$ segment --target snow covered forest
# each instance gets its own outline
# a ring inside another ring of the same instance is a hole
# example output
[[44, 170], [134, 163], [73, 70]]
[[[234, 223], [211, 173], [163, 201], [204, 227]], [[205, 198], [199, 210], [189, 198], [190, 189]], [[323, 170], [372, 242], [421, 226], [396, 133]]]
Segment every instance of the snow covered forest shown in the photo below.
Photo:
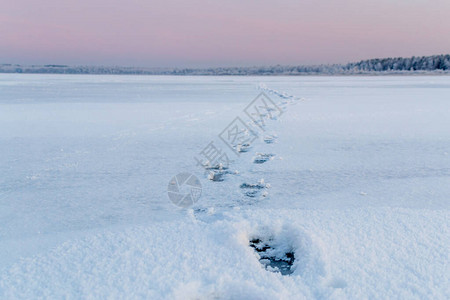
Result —
[[450, 73], [450, 54], [445, 55], [439, 55], [404, 58], [392, 58], [372, 59], [346, 64], [338, 64], [294, 66], [282, 66], [282, 65], [259, 67], [228, 67], [206, 68], [150, 68], [110, 66], [79, 66], [57, 65], [36, 65], [26, 66], [14, 64], [0, 64], [0, 73], [38, 73], [61, 74], [131, 74], [142, 75], [348, 75], [371, 74], [377, 75], [388, 74], [435, 74]]

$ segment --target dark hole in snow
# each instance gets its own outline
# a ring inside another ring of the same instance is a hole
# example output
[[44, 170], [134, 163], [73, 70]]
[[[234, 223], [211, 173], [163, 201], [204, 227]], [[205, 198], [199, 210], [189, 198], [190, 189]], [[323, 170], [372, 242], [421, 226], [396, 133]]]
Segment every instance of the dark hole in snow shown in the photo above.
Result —
[[294, 252], [287, 252], [282, 255], [273, 255], [275, 249], [272, 246], [258, 238], [250, 240], [249, 245], [258, 253], [260, 257], [259, 262], [264, 266], [266, 270], [274, 272], [279, 272], [283, 275], [289, 275], [293, 273], [291, 269], [294, 262], [295, 258]]
[[254, 163], [257, 164], [262, 164], [268, 161], [270, 159], [266, 157], [263, 158], [259, 157], [258, 157], [254, 159]]

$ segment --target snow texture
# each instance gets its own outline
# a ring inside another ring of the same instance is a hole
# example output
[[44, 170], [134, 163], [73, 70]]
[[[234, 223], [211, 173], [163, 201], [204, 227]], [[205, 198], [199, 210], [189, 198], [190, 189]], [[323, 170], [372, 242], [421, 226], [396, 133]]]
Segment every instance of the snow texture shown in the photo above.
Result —
[[[447, 77], [165, 77], [9, 74], [0, 77], [0, 299], [68, 298], [121, 299], [447, 299], [450, 294], [449, 236], [450, 204], [450, 82]], [[256, 127], [258, 138], [246, 151], [235, 155], [217, 137], [238, 116], [245, 120], [244, 109], [263, 90], [284, 110], [282, 115], [267, 122], [264, 132]], [[167, 195], [168, 182], [181, 171], [196, 174], [203, 187], [201, 198], [188, 210], [173, 205]], [[206, 170], [193, 159], [213, 140], [234, 159], [226, 170]], [[289, 270], [281, 273], [274, 261], [289, 261]], [[222, 180], [208, 180], [211, 171], [224, 171]], [[254, 163], [254, 158], [272, 154], [263, 164]], [[258, 240], [263, 241], [258, 247], [267, 249], [258, 252], [252, 245]], [[251, 190], [259, 192], [253, 197], [245, 194]]]

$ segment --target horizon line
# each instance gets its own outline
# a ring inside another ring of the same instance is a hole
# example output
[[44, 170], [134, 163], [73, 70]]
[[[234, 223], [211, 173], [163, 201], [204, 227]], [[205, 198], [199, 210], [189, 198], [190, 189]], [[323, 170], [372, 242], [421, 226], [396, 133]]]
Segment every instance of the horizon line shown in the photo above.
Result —
[[104, 64], [100, 65], [94, 64], [59, 64], [55, 63], [39, 64], [30, 64], [8, 63], [0, 63], [0, 66], [8, 66], [31, 67], [63, 68], [68, 67], [94, 67], [127, 68], [132, 68], [160, 70], [173, 70], [177, 69], [192, 70], [219, 69], [227, 69], [244, 68], [248, 69], [252, 68], [273, 67], [279, 66], [282, 67], [287, 67], [300, 66], [304, 67], [325, 66], [343, 66], [355, 63], [359, 63], [367, 61], [377, 60], [392, 59], [406, 59], [419, 58], [441, 56], [446, 56], [450, 55], [450, 53], [446, 54], [442, 53], [440, 54], [426, 55], [402, 56], [382, 57], [378, 57], [363, 59], [355, 61], [351, 61], [343, 63], [329, 63], [307, 64], [270, 64], [266, 65], [238, 66], [221, 66], [213, 67], [214, 66], [205, 67], [150, 67], [126, 65], [110, 65]]

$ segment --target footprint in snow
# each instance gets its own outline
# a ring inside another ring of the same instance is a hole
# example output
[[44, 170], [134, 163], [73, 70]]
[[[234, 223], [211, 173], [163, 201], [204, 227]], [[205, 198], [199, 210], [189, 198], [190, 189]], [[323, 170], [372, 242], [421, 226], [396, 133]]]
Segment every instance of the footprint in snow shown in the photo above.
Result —
[[320, 248], [311, 238], [309, 234], [296, 227], [289, 225], [269, 227], [264, 226], [257, 228], [257, 231], [250, 235], [248, 245], [254, 252], [256, 257], [265, 270], [271, 272], [278, 273], [284, 276], [300, 276], [305, 284], [309, 286], [313, 294], [320, 298], [327, 298], [330, 292], [330, 286], [337, 288], [341, 288], [345, 287], [344, 281], [326, 280], [334, 277], [327, 274], [326, 262], [324, 262]]
[[277, 136], [273, 134], [271, 134], [264, 136], [264, 138], [263, 139], [266, 144], [270, 144], [274, 143], [277, 138]]
[[291, 246], [287, 251], [278, 249], [278, 247], [274, 244], [272, 239], [265, 240], [261, 238], [254, 238], [249, 241], [250, 247], [254, 249], [257, 254], [258, 254], [260, 263], [263, 265], [266, 270], [274, 272], [278, 272], [284, 275], [289, 275], [293, 273], [292, 267], [294, 263], [295, 259], [295, 254]]
[[249, 236], [248, 246], [253, 249], [256, 257], [266, 271], [278, 273], [284, 276], [300, 276], [305, 284], [310, 288], [313, 295], [319, 299], [328, 299], [335, 289], [343, 289], [347, 287], [347, 282], [341, 278], [334, 276], [328, 272], [328, 261], [324, 261], [321, 248], [321, 243], [314, 242], [309, 234], [296, 227], [289, 225], [277, 226], [270, 228], [265, 226], [259, 227], [255, 233]]
[[251, 145], [249, 143], [246, 143], [242, 144], [238, 144], [236, 147], [236, 151], [240, 153], [244, 153], [249, 151], [251, 149]]
[[243, 191], [244, 195], [248, 197], [253, 198], [260, 196], [265, 197], [268, 195], [267, 189], [270, 188], [270, 184], [266, 184], [262, 178], [258, 183], [254, 184], [250, 183], [242, 183], [239, 188]]
[[258, 164], [262, 164], [270, 160], [272, 160], [275, 155], [276, 154], [268, 153], [256, 153], [255, 157], [253, 159], [253, 163]]
[[235, 174], [238, 172], [236, 171], [234, 172], [230, 171], [228, 167], [220, 163], [218, 164], [212, 165], [208, 162], [204, 164], [203, 165], [203, 166], [207, 172], [208, 173], [207, 178], [212, 181], [220, 182], [225, 180], [224, 179], [225, 175], [230, 174]]

